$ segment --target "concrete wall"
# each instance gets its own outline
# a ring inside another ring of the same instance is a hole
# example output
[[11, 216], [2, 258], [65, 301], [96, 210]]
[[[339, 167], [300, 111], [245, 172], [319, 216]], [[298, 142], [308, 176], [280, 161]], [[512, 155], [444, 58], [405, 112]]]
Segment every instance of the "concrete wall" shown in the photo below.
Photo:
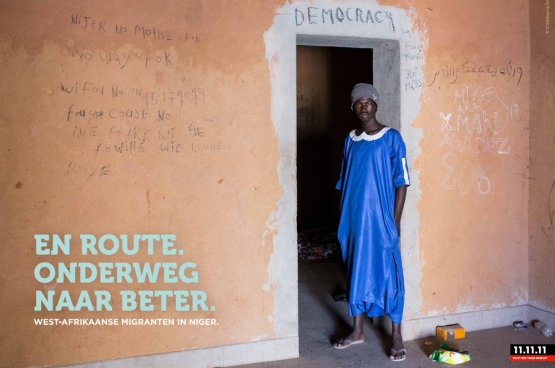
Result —
[[527, 263], [528, 173], [529, 91], [529, 57], [528, 1], [518, 1], [500, 6], [494, 2], [454, 2], [445, 7], [428, 6], [419, 13], [427, 31], [428, 43], [425, 49], [425, 92], [421, 95], [422, 109], [414, 125], [422, 128], [424, 138], [420, 143], [422, 153], [415, 166], [421, 171], [420, 188], [422, 192], [418, 206], [422, 220], [419, 235], [422, 303], [419, 312], [430, 317], [441, 315], [524, 305], [528, 300], [528, 267]]
[[[552, 183], [548, 146], [550, 85], [545, 82], [551, 67], [542, 62], [552, 51], [539, 23], [545, 9], [535, 4], [529, 16], [529, 1], [345, 1], [295, 2], [271, 1], [170, 1], [162, 5], [146, 1], [121, 2], [107, 6], [85, 2], [26, 1], [4, 5], [0, 14], [0, 85], [2, 219], [0, 224], [4, 242], [0, 250], [2, 341], [0, 360], [10, 366], [61, 365], [163, 353], [170, 353], [104, 364], [178, 366], [184, 359], [192, 366], [223, 366], [298, 356], [296, 234], [296, 36], [329, 38], [346, 45], [391, 42], [399, 46], [399, 127], [407, 145], [412, 179], [403, 216], [402, 251], [407, 293], [403, 333], [407, 339], [432, 334], [437, 323], [460, 322], [469, 330], [500, 326], [530, 315], [528, 303], [552, 311], [555, 306], [544, 285], [552, 257], [550, 194]], [[47, 259], [52, 262], [195, 262], [199, 275], [199, 284], [42, 284], [35, 280], [34, 267]], [[183, 318], [183, 312], [159, 312], [121, 312], [119, 290], [205, 290], [212, 310], [187, 313], [186, 318], [215, 318], [217, 326], [35, 327], [33, 318]], [[184, 251], [183, 256], [149, 256], [144, 250], [136, 256], [80, 256], [78, 234], [176, 234], [176, 248]], [[84, 288], [108, 290], [114, 295], [113, 312], [34, 312], [35, 290], [69, 290], [73, 298]], [[71, 255], [36, 256], [33, 234], [73, 234]], [[530, 130], [530, 85], [538, 87], [532, 96], [534, 124]], [[530, 50], [530, 25], [537, 36]]]
[[549, 2], [530, 2], [531, 54], [531, 113], [530, 136], [530, 167], [529, 171], [530, 195], [529, 230], [530, 234], [529, 247], [530, 289], [529, 294], [530, 304], [543, 310], [555, 312], [555, 272], [553, 268], [555, 261], [555, 231], [554, 227], [555, 213], [555, 195], [554, 191], [555, 177], [553, 170], [554, 156], [552, 138], [555, 133], [553, 122], [555, 111], [553, 104], [553, 97], [555, 93], [555, 67], [552, 62], [555, 55], [555, 30], [551, 21], [555, 8], [555, 3], [548, 7]]
[[[3, 3], [0, 17], [1, 103], [2, 221], [3, 244], [0, 251], [2, 342], [0, 362], [9, 366], [59, 365], [293, 337], [292, 346], [284, 352], [296, 350], [296, 269], [294, 245], [285, 283], [292, 297], [282, 299], [292, 306], [285, 319], [275, 309], [276, 285], [267, 271], [275, 246], [275, 214], [282, 190], [278, 181], [277, 165], [280, 158], [275, 130], [270, 115], [271, 85], [262, 34], [273, 24], [274, 8], [267, 2], [175, 1], [162, 4], [149, 1], [125, 1], [108, 5], [88, 2], [30, 1]], [[107, 283], [39, 283], [34, 276], [35, 265], [44, 262], [62, 262], [158, 262], [195, 263], [199, 283]], [[175, 246], [184, 255], [162, 256], [158, 245], [154, 255], [148, 255], [144, 246], [137, 255], [81, 256], [79, 234], [117, 234], [176, 234]], [[207, 311], [176, 312], [174, 298], [169, 299], [166, 313], [155, 298], [153, 312], [123, 312], [119, 290], [155, 290], [201, 290], [207, 292]], [[34, 311], [36, 290], [69, 291], [75, 303], [82, 290], [105, 290], [111, 293], [112, 312]], [[217, 319], [217, 326], [191, 326], [34, 326], [34, 318], [116, 318]], [[72, 234], [70, 255], [36, 256], [34, 234]]]

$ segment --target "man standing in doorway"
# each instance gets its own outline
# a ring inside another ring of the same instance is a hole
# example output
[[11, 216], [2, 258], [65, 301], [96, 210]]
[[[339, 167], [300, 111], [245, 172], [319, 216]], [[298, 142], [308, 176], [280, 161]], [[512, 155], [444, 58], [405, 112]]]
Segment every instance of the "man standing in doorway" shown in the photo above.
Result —
[[399, 246], [400, 224], [407, 188], [410, 184], [406, 159], [406, 147], [399, 132], [378, 122], [376, 116], [379, 100], [378, 92], [372, 85], [360, 83], [353, 88], [351, 96], [351, 107], [361, 124], [361, 128], [350, 132], [345, 141], [341, 173], [336, 188], [342, 192], [341, 201], [341, 211], [338, 235], [347, 272], [347, 292], [349, 307], [349, 315], [354, 316], [354, 327], [351, 334], [335, 342], [333, 346], [339, 350], [354, 344], [362, 343], [365, 337], [363, 331], [363, 314], [373, 317], [388, 315], [392, 321], [392, 343], [390, 359], [396, 361], [404, 360], [406, 352], [404, 348], [401, 332], [401, 324], [404, 305], [404, 280]]

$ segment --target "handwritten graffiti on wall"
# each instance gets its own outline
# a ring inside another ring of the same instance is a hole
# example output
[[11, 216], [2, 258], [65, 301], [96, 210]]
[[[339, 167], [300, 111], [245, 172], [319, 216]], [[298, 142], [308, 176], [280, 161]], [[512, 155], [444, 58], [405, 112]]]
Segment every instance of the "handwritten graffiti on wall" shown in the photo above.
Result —
[[[186, 156], [213, 153], [223, 150], [223, 142], [212, 136], [215, 119], [205, 115], [209, 94], [199, 81], [189, 82], [185, 76], [173, 79], [171, 84], [140, 82], [130, 82], [129, 76], [142, 70], [163, 80], [164, 73], [175, 75], [174, 64], [177, 56], [176, 51], [161, 46], [177, 42], [192, 47], [201, 45], [201, 37], [197, 34], [164, 29], [152, 24], [147, 26], [139, 23], [126, 24], [99, 18], [89, 14], [68, 14], [66, 20], [75, 35], [93, 33], [100, 35], [115, 34], [122, 38], [129, 38], [133, 43], [156, 42], [162, 47], [152, 51], [144, 51], [132, 44], [118, 49], [97, 50], [92, 48], [77, 37], [68, 56], [65, 78], [57, 82], [48, 89], [64, 107], [59, 113], [61, 120], [67, 123], [64, 127], [66, 137], [88, 157], [82, 158], [70, 157], [64, 171], [69, 175], [78, 175], [88, 180], [113, 176], [116, 171], [112, 162], [120, 157], [140, 157], [170, 155]], [[109, 83], [100, 75], [82, 76], [94, 68], [118, 77]]]
[[[405, 69], [402, 78], [404, 82], [405, 91], [409, 91], [420, 90], [424, 83], [425, 78], [421, 71], [421, 67], [417, 65]], [[424, 45], [410, 42], [405, 42], [401, 57], [404, 58], [407, 64], [414, 61], [423, 60], [423, 49]]]
[[547, 248], [551, 251], [555, 251], [555, 180], [551, 186], [548, 197], [547, 206], [548, 219], [549, 223], [548, 226], [542, 226], [541, 229], [542, 233], [545, 235], [547, 242]]
[[328, 24], [332, 25], [346, 23], [371, 24], [378, 25], [382, 24], [392, 31], [396, 33], [396, 28], [392, 12], [381, 10], [364, 9], [357, 7], [356, 8], [350, 7], [322, 8], [309, 6], [305, 9], [295, 8], [295, 22], [296, 26], [300, 26], [304, 24], [312, 25], [323, 24]]
[[422, 72], [422, 62], [424, 58], [424, 44], [407, 41], [409, 42], [401, 43], [401, 60], [405, 66], [401, 75], [401, 80], [405, 91], [411, 93], [419, 93], [424, 85], [425, 78]]
[[513, 66], [511, 61], [506, 65], [502, 66], [482, 65], [475, 65], [468, 61], [466, 61], [459, 65], [448, 65], [443, 68], [436, 70], [433, 77], [427, 79], [432, 81], [427, 85], [432, 87], [438, 80], [443, 80], [450, 84], [453, 84], [459, 82], [459, 78], [467, 74], [471, 74], [488, 75], [493, 78], [499, 77], [500, 78], [506, 78], [511, 80], [518, 86], [522, 80], [523, 74], [523, 69], [519, 66]]
[[140, 38], [151, 41], [172, 41], [176, 40], [185, 41], [189, 41], [192, 43], [196, 43], [200, 42], [200, 35], [186, 33], [180, 34], [167, 30], [160, 29], [158, 26], [145, 25], [137, 23], [128, 26], [124, 24], [120, 23], [109, 24], [106, 20], [92, 17], [81, 14], [71, 14], [71, 25], [82, 30], [105, 33], [113, 32], [119, 35], [124, 35], [128, 34]]
[[298, 84], [297, 87], [297, 102], [300, 103], [312, 103], [317, 97], [316, 89], [313, 87], [308, 87], [303, 84]]
[[451, 190], [458, 189], [461, 195], [472, 192], [480, 194], [489, 194], [493, 184], [487, 175], [495, 170], [492, 166], [481, 162], [480, 158], [486, 155], [508, 155], [511, 151], [510, 141], [504, 133], [511, 122], [518, 118], [519, 108], [518, 104], [507, 104], [500, 97], [493, 86], [486, 86], [479, 84], [465, 84], [454, 92], [453, 104], [453, 111], [440, 111], [437, 119], [439, 130], [444, 134], [439, 147], [449, 150], [443, 155], [442, 164], [447, 171], [440, 185], [442, 189]]
[[[155, 92], [138, 87], [122, 88], [118, 86], [105, 87], [88, 82], [78, 82], [66, 86], [62, 81], [61, 88], [64, 96], [85, 96], [97, 94], [104, 95], [112, 102], [107, 106], [90, 106], [86, 104], [77, 104], [71, 103], [64, 114], [64, 119], [73, 126], [71, 137], [80, 140], [94, 139], [103, 136], [108, 140], [116, 140], [116, 143], [100, 143], [95, 145], [94, 151], [97, 156], [99, 152], [127, 153], [133, 154], [145, 152], [145, 146], [155, 140], [161, 140], [160, 151], [179, 153], [182, 149], [182, 145], [174, 142], [175, 132], [184, 124], [177, 124], [172, 116], [172, 107], [181, 108], [186, 107], [194, 108], [205, 104], [205, 93], [203, 88], [197, 87], [182, 89], [178, 91], [159, 90]], [[201, 121], [189, 122], [185, 129], [191, 137], [204, 137], [204, 132]], [[135, 98], [139, 103], [131, 106], [127, 105], [120, 107], [119, 98], [126, 93]], [[170, 124], [166, 129], [160, 125]]]

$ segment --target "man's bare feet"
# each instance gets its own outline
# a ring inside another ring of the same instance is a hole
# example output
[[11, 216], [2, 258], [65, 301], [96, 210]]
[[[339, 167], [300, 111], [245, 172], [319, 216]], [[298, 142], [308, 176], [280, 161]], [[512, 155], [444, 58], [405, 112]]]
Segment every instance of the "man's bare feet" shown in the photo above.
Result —
[[338, 349], [342, 349], [354, 344], [358, 344], [363, 342], [365, 338], [363, 331], [363, 313], [361, 315], [354, 317], [354, 326], [353, 330], [349, 335], [345, 337], [340, 339], [333, 343], [333, 347]]
[[406, 350], [405, 350], [401, 333], [401, 324], [396, 324], [392, 323], [392, 343], [390, 359], [393, 361], [403, 361], [406, 357]]
[[333, 343], [333, 347], [338, 349], [342, 349], [354, 344], [358, 344], [364, 342], [365, 337], [363, 333], [356, 333], [354, 330], [352, 333], [345, 337], [340, 339]]

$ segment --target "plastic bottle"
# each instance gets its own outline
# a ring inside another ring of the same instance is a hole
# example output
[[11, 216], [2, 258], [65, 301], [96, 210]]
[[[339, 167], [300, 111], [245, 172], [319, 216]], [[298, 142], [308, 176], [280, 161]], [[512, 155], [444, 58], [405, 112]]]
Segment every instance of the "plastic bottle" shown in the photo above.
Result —
[[549, 337], [552, 335], [552, 330], [543, 323], [544, 322], [538, 321], [534, 321], [533, 324], [536, 329], [541, 332], [544, 336]]

